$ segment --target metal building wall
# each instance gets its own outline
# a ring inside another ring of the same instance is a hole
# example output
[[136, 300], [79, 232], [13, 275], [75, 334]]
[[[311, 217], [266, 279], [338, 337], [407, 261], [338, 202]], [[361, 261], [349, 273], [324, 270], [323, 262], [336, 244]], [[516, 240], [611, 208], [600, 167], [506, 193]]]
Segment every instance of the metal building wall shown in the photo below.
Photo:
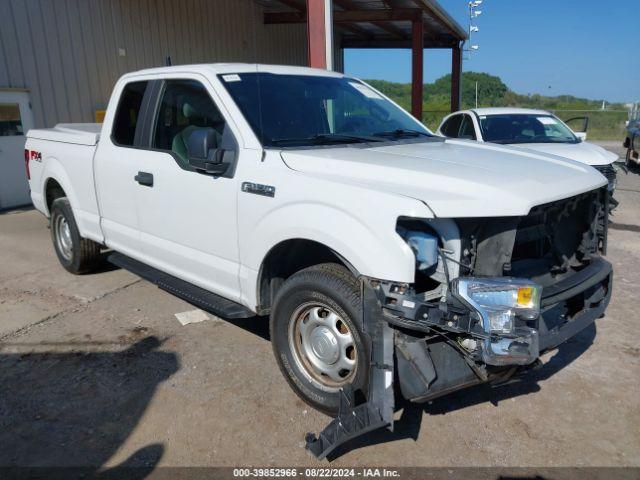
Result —
[[170, 54], [173, 64], [234, 61], [305, 65], [307, 52], [305, 25], [262, 25], [262, 8], [250, 0], [0, 0], [0, 87], [27, 88], [30, 92], [37, 127], [49, 127], [60, 122], [92, 122], [95, 110], [106, 108], [113, 84], [121, 74], [138, 69], [164, 65], [166, 56]]

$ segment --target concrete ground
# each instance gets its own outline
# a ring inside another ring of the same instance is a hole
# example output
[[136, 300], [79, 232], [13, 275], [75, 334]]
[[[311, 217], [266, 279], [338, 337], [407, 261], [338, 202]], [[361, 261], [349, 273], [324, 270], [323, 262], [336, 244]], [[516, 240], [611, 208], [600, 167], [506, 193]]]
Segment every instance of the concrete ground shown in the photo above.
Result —
[[[0, 466], [80, 465], [98, 467], [122, 465], [173, 466], [328, 466], [310, 457], [303, 448], [304, 433], [321, 429], [330, 419], [310, 409], [293, 394], [279, 372], [273, 357], [265, 319], [228, 322], [215, 319], [182, 327], [173, 314], [195, 308], [127, 272], [107, 267], [100, 273], [72, 277], [60, 267], [53, 252], [45, 218], [33, 210], [0, 214]], [[395, 433], [379, 431], [353, 442], [331, 466], [640, 466], [640, 336], [638, 325], [640, 270], [640, 174], [621, 174], [617, 196], [621, 204], [612, 219], [608, 256], [616, 271], [612, 302], [605, 318], [544, 358], [544, 366], [521, 384], [495, 389], [480, 387], [463, 391], [422, 406], [408, 406], [399, 412]]]

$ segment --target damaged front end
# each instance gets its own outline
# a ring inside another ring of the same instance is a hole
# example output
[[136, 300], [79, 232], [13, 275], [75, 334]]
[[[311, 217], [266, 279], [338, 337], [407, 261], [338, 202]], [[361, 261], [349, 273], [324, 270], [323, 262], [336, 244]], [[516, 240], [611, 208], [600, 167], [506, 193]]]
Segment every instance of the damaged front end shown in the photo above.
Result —
[[[307, 446], [316, 456], [323, 458], [341, 443], [374, 428], [393, 425], [393, 375], [395, 370], [402, 396], [413, 402], [423, 402], [472, 385], [487, 382], [502, 383], [538, 362], [540, 354], [559, 345], [603, 315], [611, 297], [612, 267], [600, 254], [606, 253], [609, 196], [605, 188], [533, 208], [525, 217], [450, 219], [399, 219], [397, 230], [416, 254], [416, 276], [413, 285], [362, 278], [364, 309], [363, 325], [372, 347], [372, 369], [368, 392], [362, 392], [365, 402], [358, 406], [354, 392], [346, 391], [340, 414], [318, 437], [308, 436]], [[355, 413], [358, 407], [367, 410], [367, 416]]]

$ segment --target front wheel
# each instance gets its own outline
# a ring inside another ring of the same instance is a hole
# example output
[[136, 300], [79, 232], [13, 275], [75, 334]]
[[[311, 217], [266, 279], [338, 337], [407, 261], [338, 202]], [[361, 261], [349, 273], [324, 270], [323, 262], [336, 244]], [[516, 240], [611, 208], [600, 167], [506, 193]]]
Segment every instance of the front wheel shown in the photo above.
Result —
[[86, 273], [94, 269], [98, 266], [100, 259], [100, 244], [81, 237], [69, 202], [66, 197], [62, 197], [55, 200], [52, 204], [50, 211], [50, 225], [52, 240], [56, 254], [62, 266], [68, 271], [75, 274], [79, 274]]
[[270, 322], [271, 339], [276, 359], [283, 374], [297, 395], [314, 408], [331, 415], [337, 414], [340, 400], [340, 388], [348, 384], [366, 393], [369, 375], [369, 348], [363, 336], [361, 327], [362, 307], [358, 281], [348, 270], [338, 264], [323, 264], [305, 269], [291, 276], [280, 289], [275, 299]]
[[628, 147], [625, 159], [625, 163], [626, 167], [630, 170], [636, 168], [638, 165], [634, 159], [633, 158], [633, 147]]

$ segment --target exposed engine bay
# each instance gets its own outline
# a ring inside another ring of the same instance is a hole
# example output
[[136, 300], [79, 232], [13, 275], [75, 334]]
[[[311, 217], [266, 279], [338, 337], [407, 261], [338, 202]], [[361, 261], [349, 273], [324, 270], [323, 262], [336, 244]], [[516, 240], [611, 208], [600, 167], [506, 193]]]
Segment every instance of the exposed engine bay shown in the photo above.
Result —
[[606, 251], [608, 198], [606, 187], [566, 199], [534, 207], [527, 216], [514, 217], [417, 220], [400, 218], [398, 232], [416, 253], [416, 280], [413, 285], [373, 284], [378, 290], [386, 320], [396, 327], [396, 350], [401, 389], [406, 398], [416, 401], [424, 401], [468, 385], [497, 379], [503, 380], [536, 362], [541, 352], [558, 345], [602, 314], [610, 296], [611, 266], [598, 255]]

